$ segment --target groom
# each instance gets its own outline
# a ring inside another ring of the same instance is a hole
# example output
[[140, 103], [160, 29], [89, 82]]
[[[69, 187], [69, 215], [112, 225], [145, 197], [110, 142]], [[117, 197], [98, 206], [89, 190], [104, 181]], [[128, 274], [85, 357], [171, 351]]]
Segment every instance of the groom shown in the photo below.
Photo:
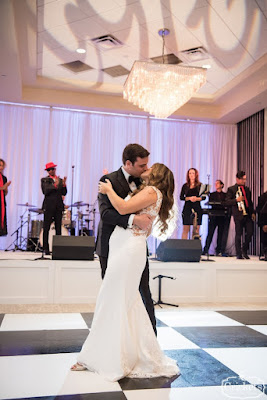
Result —
[[[102, 271], [102, 278], [104, 278], [107, 266], [109, 247], [109, 239], [116, 225], [125, 228], [131, 228], [134, 224], [143, 230], [147, 230], [151, 227], [152, 222], [149, 216], [145, 214], [138, 215], [133, 214], [129, 215], [120, 215], [111, 204], [107, 196], [103, 194], [99, 194], [98, 199], [100, 219], [96, 244], [96, 252], [99, 257]], [[115, 192], [123, 199], [131, 192], [132, 192], [141, 185], [140, 175], [147, 170], [148, 157], [150, 153], [139, 144], [129, 144], [124, 149], [122, 157], [123, 165], [119, 170], [103, 176], [100, 180], [105, 182], [105, 179], [109, 179]], [[139, 289], [144, 303], [151, 321], [153, 328], [156, 334], [156, 323], [154, 311], [154, 307], [149, 286], [149, 265], [147, 260], [141, 279]]]

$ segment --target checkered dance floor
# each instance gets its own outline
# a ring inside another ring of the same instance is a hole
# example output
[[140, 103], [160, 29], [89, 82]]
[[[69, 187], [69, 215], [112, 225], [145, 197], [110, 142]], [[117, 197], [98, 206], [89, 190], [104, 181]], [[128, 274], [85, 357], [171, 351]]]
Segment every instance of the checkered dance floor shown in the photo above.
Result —
[[78, 372], [71, 372], [70, 367], [76, 360], [76, 354], [80, 349], [90, 329], [93, 313], [27, 314], [0, 314], [0, 399], [20, 399], [95, 400], [170, 400], [174, 399], [185, 400], [256, 399], [267, 399], [267, 310], [257, 311], [194, 311], [168, 310], [157, 311], [158, 340], [166, 355], [176, 359], [181, 370], [181, 376], [174, 379], [161, 378], [153, 379], [124, 379], [115, 383], [107, 382], [101, 377], [88, 371]]

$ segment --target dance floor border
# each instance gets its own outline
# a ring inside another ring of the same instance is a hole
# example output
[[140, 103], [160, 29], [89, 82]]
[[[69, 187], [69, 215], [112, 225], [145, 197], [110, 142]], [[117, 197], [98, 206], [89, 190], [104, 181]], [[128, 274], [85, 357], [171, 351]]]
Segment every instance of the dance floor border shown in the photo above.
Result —
[[[267, 263], [260, 261], [258, 257], [253, 257], [249, 260], [237, 260], [233, 257], [213, 257], [214, 262], [203, 261], [190, 263], [180, 262], [162, 262], [155, 260], [150, 260], [150, 285], [153, 299], [158, 302], [159, 294], [159, 274], [167, 277], [162, 278], [161, 301], [173, 304], [186, 303], [216, 303], [221, 304], [230, 302], [239, 303], [261, 303], [267, 301]], [[42, 255], [38, 253], [0, 252], [0, 304], [94, 304], [101, 284], [100, 267], [98, 259], [92, 261], [52, 260], [34, 260]]]

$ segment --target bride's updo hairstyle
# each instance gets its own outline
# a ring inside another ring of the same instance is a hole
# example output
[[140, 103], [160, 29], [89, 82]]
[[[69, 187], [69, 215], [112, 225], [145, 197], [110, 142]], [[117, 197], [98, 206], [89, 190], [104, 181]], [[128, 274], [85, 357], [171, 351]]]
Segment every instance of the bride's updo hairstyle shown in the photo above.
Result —
[[173, 195], [174, 191], [174, 177], [172, 171], [168, 167], [163, 164], [159, 163], [152, 164], [152, 166], [148, 184], [151, 186], [154, 186], [160, 190], [163, 196], [162, 203], [159, 213], [159, 219], [161, 223], [160, 228], [160, 232], [164, 233], [168, 227], [167, 221], [170, 217], [170, 212], [172, 208], [174, 203], [174, 199]]

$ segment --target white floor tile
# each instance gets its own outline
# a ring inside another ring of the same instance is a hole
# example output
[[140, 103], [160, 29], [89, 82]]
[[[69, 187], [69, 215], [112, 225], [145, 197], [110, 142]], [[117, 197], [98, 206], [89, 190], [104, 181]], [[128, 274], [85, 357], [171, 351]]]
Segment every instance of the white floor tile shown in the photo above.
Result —
[[238, 375], [251, 383], [260, 384], [267, 384], [267, 348], [252, 348], [215, 348], [203, 349], [208, 353], [231, 369]]
[[260, 391], [256, 389], [252, 386], [247, 386], [237, 386], [233, 387], [223, 386], [196, 387], [184, 388], [160, 389], [142, 390], [124, 391], [127, 400], [196, 400], [227, 400], [240, 399], [259, 399], [266, 400], [267, 396]]
[[156, 311], [156, 317], [163, 322], [170, 326], [179, 327], [196, 327], [219, 326], [242, 326], [242, 324], [214, 311], [190, 311], [164, 312]]
[[77, 354], [73, 353], [68, 354], [23, 356], [0, 357], [0, 374], [1, 378], [0, 393], [0, 399], [6, 399], [28, 397], [46, 396], [81, 393], [90, 393], [112, 391], [122, 391], [118, 383], [111, 383], [106, 381], [98, 375], [88, 371], [74, 372], [70, 371], [70, 367], [75, 363]]
[[159, 343], [162, 350], [183, 349], [195, 349], [200, 347], [198, 346], [179, 333], [174, 330], [175, 329], [164, 327], [161, 327], [157, 328], [157, 338]]
[[80, 313], [62, 313], [52, 314], [48, 314], [6, 314], [3, 319], [0, 329], [0, 331], [13, 331], [36, 330], [50, 330], [83, 329], [89, 329]]
[[267, 325], [248, 325], [249, 328], [254, 329], [254, 330], [259, 332], [265, 335], [267, 335]]

